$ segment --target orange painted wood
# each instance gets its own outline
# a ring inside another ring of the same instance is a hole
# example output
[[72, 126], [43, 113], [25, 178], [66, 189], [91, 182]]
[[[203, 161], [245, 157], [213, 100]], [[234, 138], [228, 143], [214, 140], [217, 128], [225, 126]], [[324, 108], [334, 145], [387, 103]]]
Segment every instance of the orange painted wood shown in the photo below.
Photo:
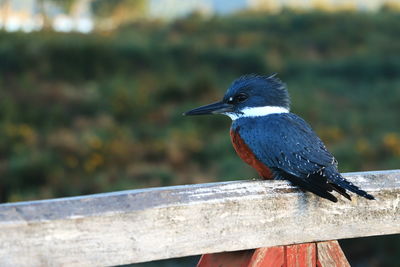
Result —
[[256, 249], [248, 265], [248, 267], [271, 267], [284, 266], [285, 264], [285, 250], [284, 246], [278, 246], [274, 247], [269, 247]]
[[350, 267], [350, 266], [346, 258], [337, 241], [328, 241], [326, 242], [308, 243], [292, 245], [260, 248], [253, 250], [249, 250], [208, 254], [202, 256], [197, 266], [200, 267], [316, 267]]
[[253, 255], [255, 250], [242, 250], [244, 251], [239, 251], [227, 252], [207, 254], [202, 255], [196, 267], [245, 267], [249, 266], [249, 262]]
[[318, 252], [317, 258], [318, 256], [317, 265], [319, 267], [350, 267], [350, 265], [345, 256], [338, 242], [336, 240], [334, 241], [318, 242], [317, 245], [317, 254]]
[[286, 266], [295, 267], [314, 267], [316, 266], [317, 256], [316, 244], [314, 243], [304, 243], [306, 244], [302, 244], [292, 245], [286, 246]]

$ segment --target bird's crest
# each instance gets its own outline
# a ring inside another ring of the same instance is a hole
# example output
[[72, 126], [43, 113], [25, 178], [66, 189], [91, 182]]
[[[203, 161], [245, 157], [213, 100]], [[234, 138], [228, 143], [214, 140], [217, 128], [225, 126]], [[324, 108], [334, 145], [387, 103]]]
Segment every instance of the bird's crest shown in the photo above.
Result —
[[278, 73], [274, 73], [268, 76], [266, 75], [252, 74], [247, 74], [240, 77], [233, 82], [233, 86], [239, 84], [245, 85], [255, 80], [264, 80], [271, 84], [271, 86], [272, 86], [278, 89], [287, 90], [286, 84], [281, 81], [278, 77]]

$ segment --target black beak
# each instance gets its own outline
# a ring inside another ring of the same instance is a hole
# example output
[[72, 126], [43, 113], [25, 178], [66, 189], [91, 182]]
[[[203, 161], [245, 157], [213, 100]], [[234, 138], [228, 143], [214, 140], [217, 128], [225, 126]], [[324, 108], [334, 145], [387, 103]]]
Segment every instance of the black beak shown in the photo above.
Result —
[[199, 107], [183, 113], [183, 115], [187, 116], [190, 115], [199, 115], [212, 114], [216, 114], [228, 112], [232, 112], [233, 110], [233, 105], [222, 102], [218, 102]]

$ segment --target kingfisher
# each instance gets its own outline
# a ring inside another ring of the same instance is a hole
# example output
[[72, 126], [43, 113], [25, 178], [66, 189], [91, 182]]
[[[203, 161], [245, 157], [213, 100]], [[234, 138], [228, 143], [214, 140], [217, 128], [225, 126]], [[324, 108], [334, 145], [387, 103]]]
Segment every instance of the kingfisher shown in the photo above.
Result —
[[301, 188], [336, 203], [338, 199], [331, 193], [335, 191], [346, 198], [352, 200], [347, 190], [371, 200], [375, 198], [347, 180], [339, 173], [337, 161], [307, 122], [295, 114], [290, 112], [290, 97], [286, 86], [276, 75], [264, 76], [252, 74], [242, 76], [234, 81], [228, 89], [221, 101], [196, 108], [183, 114], [188, 115], [222, 114], [229, 116], [232, 120], [230, 135], [234, 149], [242, 160], [254, 168], [263, 179], [287, 180]]

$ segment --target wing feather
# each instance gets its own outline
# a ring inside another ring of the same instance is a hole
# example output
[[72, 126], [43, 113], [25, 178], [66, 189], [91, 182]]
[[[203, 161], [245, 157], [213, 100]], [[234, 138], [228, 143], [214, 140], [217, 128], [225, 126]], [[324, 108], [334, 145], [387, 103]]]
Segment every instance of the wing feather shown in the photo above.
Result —
[[299, 186], [329, 200], [336, 202], [337, 200], [330, 192], [335, 191], [349, 199], [351, 197], [345, 192], [348, 190], [368, 199], [374, 199], [374, 197], [356, 186], [342, 177], [337, 168], [337, 162], [330, 152], [326, 148], [324, 144], [307, 123], [303, 119], [292, 113], [285, 113], [281, 114], [272, 114], [264, 117], [246, 118], [242, 118], [235, 121], [232, 126], [233, 130], [239, 132], [240, 136], [247, 145], [252, 151], [257, 159], [272, 170], [273, 175], [275, 179], [286, 179]]
[[329, 192], [336, 191], [350, 200], [350, 196], [346, 193], [346, 189], [355, 193], [368, 199], [374, 199], [374, 197], [343, 178], [338, 171], [337, 166], [337, 162], [330, 152], [326, 148], [324, 144], [307, 123], [303, 119], [292, 113], [285, 113], [283, 114], [273, 114], [265, 117], [247, 118], [239, 123], [236, 120], [232, 127], [238, 130], [241, 137], [253, 152], [256, 158], [272, 170], [275, 179], [286, 179], [299, 186], [329, 200], [336, 202], [338, 200]]
[[271, 168], [277, 168], [283, 171], [299, 177], [306, 178], [307, 176], [320, 171], [326, 167], [336, 164], [336, 160], [327, 150], [324, 144], [305, 121], [293, 113], [288, 113], [284, 114], [275, 114], [260, 118], [246, 118], [246, 123], [242, 123], [239, 132], [240, 136], [255, 154], [260, 161]]

